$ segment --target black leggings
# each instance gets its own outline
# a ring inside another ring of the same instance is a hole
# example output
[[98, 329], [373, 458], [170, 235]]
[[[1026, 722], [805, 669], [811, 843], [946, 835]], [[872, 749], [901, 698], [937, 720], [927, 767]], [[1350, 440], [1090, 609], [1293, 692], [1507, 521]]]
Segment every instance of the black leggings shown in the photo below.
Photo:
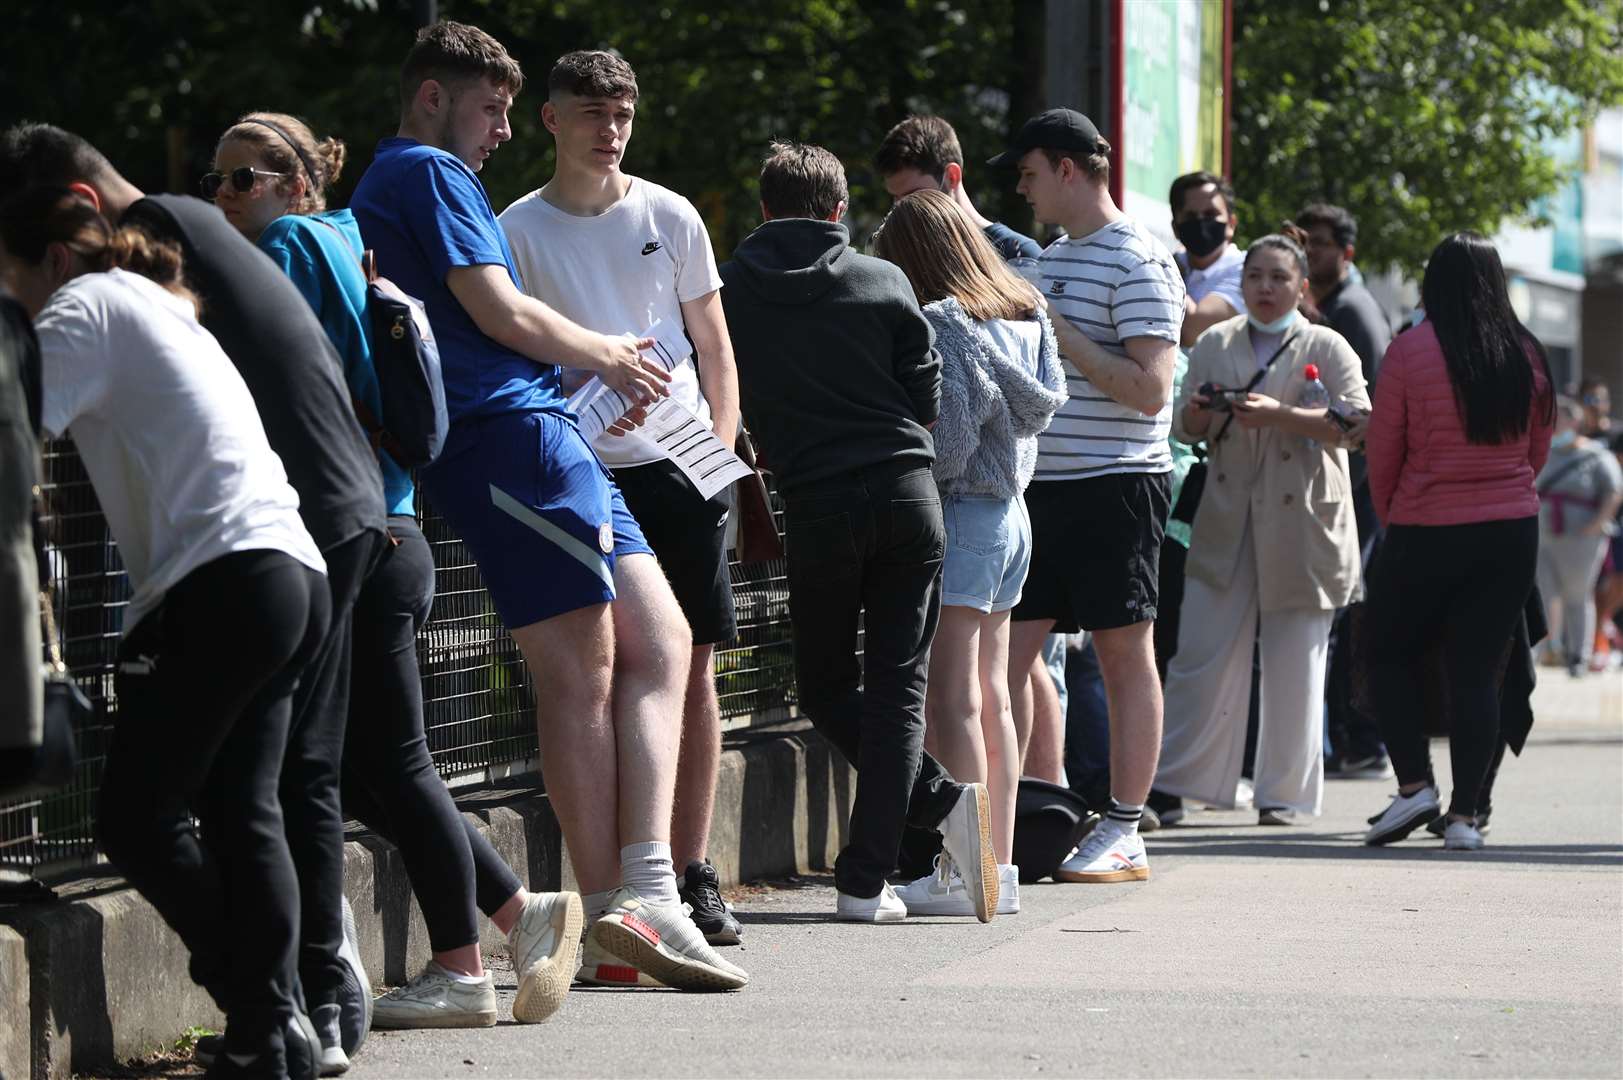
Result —
[[[191, 953], [191, 974], [231, 1019], [234, 1038], [266, 1038], [293, 1012], [299, 889], [277, 792], [296, 683], [327, 628], [329, 597], [323, 576], [278, 551], [237, 552], [205, 564], [177, 583], [121, 642], [116, 679], [119, 705], [100, 793], [98, 835], [104, 853], [179, 935]], [[201, 838], [191, 825], [194, 813], [202, 825]]]
[[1372, 688], [1383, 736], [1400, 785], [1433, 780], [1423, 715], [1422, 656], [1433, 642], [1440, 640], [1453, 725], [1450, 743], [1454, 788], [1449, 813], [1474, 817], [1483, 787], [1500, 746], [1499, 702], [1493, 674], [1535, 580], [1538, 539], [1536, 517], [1453, 526], [1390, 526], [1370, 574], [1368, 608]]
[[389, 547], [362, 590], [354, 612], [350, 716], [343, 760], [345, 810], [398, 847], [427, 925], [432, 951], [443, 952], [478, 942], [477, 909], [491, 915], [521, 888], [519, 880], [479, 831], [458, 812], [431, 759], [425, 737], [422, 692], [415, 644], [416, 632], [428, 616], [434, 593], [434, 565], [428, 544], [411, 517], [390, 517], [389, 529], [399, 544]]

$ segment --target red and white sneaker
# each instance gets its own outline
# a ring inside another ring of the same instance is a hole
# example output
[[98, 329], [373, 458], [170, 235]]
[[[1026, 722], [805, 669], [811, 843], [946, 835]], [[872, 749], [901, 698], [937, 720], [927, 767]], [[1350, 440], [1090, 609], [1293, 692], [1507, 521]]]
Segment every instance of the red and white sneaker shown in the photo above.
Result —
[[580, 965], [574, 977], [576, 983], [596, 986], [630, 988], [659, 988], [663, 984], [608, 951], [594, 941], [589, 929], [581, 947]]
[[1094, 829], [1077, 849], [1054, 874], [1055, 880], [1079, 883], [1111, 883], [1148, 880], [1149, 872], [1143, 839], [1135, 832], [1127, 833], [1113, 827], [1108, 819]]
[[590, 929], [591, 940], [609, 953], [666, 986], [679, 990], [718, 991], [742, 989], [750, 980], [746, 972], [717, 955], [680, 904], [655, 905], [646, 901], [628, 888], [618, 889], [608, 912]]

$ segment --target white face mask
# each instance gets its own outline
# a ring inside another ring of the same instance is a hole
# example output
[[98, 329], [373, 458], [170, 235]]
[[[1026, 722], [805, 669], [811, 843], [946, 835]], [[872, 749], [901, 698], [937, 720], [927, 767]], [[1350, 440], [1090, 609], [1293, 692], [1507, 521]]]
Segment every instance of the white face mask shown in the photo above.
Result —
[[1293, 307], [1287, 312], [1271, 322], [1265, 323], [1248, 314], [1248, 320], [1251, 326], [1261, 333], [1268, 334], [1282, 334], [1293, 326], [1299, 316], [1298, 310]]

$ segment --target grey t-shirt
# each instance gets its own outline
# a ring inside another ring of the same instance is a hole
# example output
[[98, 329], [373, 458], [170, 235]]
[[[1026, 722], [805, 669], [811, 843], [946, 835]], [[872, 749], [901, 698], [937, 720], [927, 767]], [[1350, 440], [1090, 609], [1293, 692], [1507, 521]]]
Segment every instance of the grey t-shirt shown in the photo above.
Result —
[[[1536, 484], [1541, 500], [1540, 518], [1542, 530], [1551, 535], [1572, 536], [1590, 525], [1600, 504], [1623, 488], [1623, 474], [1614, 455], [1599, 442], [1586, 441], [1552, 450]], [[1607, 532], [1615, 530], [1615, 524], [1608, 521]]]

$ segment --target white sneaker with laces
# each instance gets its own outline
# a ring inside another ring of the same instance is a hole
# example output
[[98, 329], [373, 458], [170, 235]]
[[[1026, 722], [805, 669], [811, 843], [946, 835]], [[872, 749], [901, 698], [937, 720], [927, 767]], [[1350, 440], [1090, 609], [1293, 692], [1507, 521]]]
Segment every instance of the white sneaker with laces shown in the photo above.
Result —
[[894, 894], [905, 904], [907, 916], [922, 915], [967, 916], [974, 917], [976, 913], [963, 878], [949, 856], [944, 852], [935, 857], [933, 872], [912, 882], [894, 888]]
[[998, 902], [998, 871], [989, 831], [990, 804], [986, 785], [979, 783], [966, 784], [953, 808], [937, 827], [942, 835], [944, 852], [959, 870], [975, 915], [983, 923], [995, 916]]
[[740, 989], [749, 983], [748, 973], [718, 955], [679, 904], [657, 905], [644, 900], [632, 890], [624, 887], [616, 891], [609, 911], [592, 927], [592, 939], [609, 953], [669, 987], [682, 990], [715, 991]]
[[1019, 893], [1018, 866], [1011, 864], [998, 864], [999, 882], [999, 897], [997, 909], [997, 915], [1011, 915], [1018, 914], [1020, 909]]
[[589, 928], [581, 947], [580, 965], [575, 975], [575, 982], [597, 986], [631, 988], [658, 988], [663, 985], [657, 980], [609, 952], [596, 942]]
[[1484, 839], [1474, 822], [1467, 820], [1448, 821], [1444, 831], [1443, 842], [1444, 850], [1458, 850], [1471, 851], [1480, 850], [1484, 845]]
[[1064, 862], [1054, 874], [1055, 880], [1076, 883], [1111, 883], [1148, 880], [1149, 872], [1143, 840], [1136, 832], [1123, 831], [1107, 818], [1087, 836], [1074, 854]]
[[1409, 795], [1394, 794], [1390, 803], [1372, 823], [1364, 839], [1365, 846], [1378, 846], [1401, 840], [1415, 829], [1425, 825], [1439, 815], [1440, 809], [1439, 795], [1435, 787], [1429, 786]]
[[508, 938], [510, 953], [518, 982], [518, 991], [512, 1007], [513, 1018], [522, 1023], [539, 1023], [553, 1015], [561, 1005], [573, 979], [584, 919], [580, 897], [575, 892], [531, 893]]
[[842, 921], [870, 923], [897, 923], [905, 921], [909, 913], [909, 909], [889, 883], [885, 883], [878, 895], [868, 898], [858, 897], [842, 892], [837, 893], [836, 917]]
[[496, 998], [492, 977], [487, 973], [481, 983], [462, 983], [437, 963], [430, 961], [419, 976], [406, 985], [390, 991], [375, 1000], [373, 1010], [373, 1024], [375, 1028], [390, 1029], [464, 1028], [489, 1027], [496, 1025]]

